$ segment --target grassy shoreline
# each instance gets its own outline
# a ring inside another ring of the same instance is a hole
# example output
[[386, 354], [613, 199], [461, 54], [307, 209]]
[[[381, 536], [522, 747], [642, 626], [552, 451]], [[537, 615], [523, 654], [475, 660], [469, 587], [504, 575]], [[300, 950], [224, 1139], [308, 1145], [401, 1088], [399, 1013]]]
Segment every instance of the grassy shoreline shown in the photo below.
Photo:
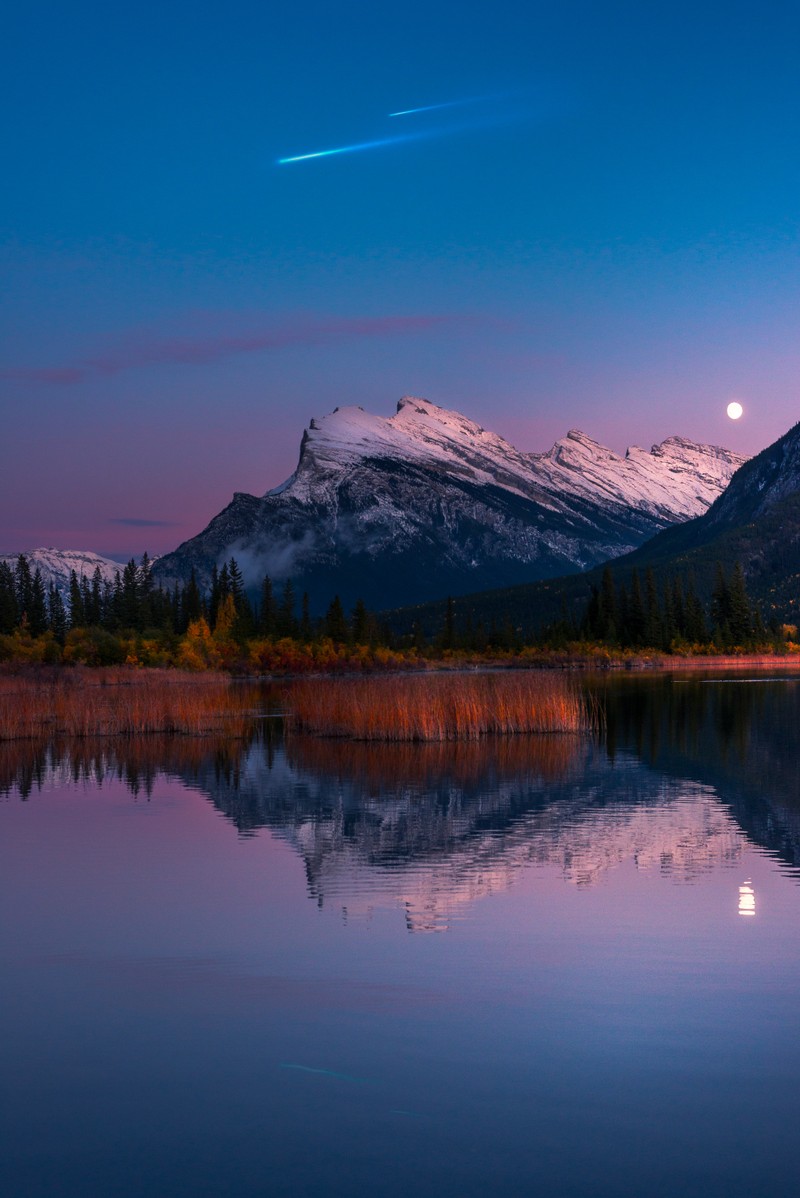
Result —
[[242, 736], [252, 722], [257, 700], [257, 688], [235, 685], [229, 676], [218, 674], [191, 674], [167, 670], [140, 670], [113, 667], [33, 670], [0, 673], [0, 741], [21, 739], [124, 737], [158, 734], [203, 736], [224, 731], [227, 736]]
[[484, 671], [333, 680], [299, 681], [288, 688], [286, 699], [290, 728], [320, 736], [367, 741], [419, 741], [476, 740], [484, 736], [501, 735], [590, 732], [597, 726], [597, 715], [572, 681], [562, 675], [537, 671], [494, 672]]
[[[589, 731], [594, 726], [592, 714], [578, 687], [563, 674], [541, 671], [469, 671], [401, 673], [368, 677], [306, 679], [285, 684], [282, 697], [288, 729], [320, 735], [372, 740], [433, 740], [472, 739], [489, 734]], [[264, 689], [258, 682], [235, 679], [228, 675], [144, 669], [85, 669], [0, 672], [0, 742], [27, 739], [135, 737], [150, 735], [245, 736], [264, 712]]]
[[[570, 674], [630, 671], [640, 673], [800, 672], [800, 655], [735, 654], [682, 657], [661, 654], [605, 656], [560, 654], [534, 660], [489, 656], [418, 662], [412, 668], [387, 672], [271, 678], [284, 688], [288, 727], [318, 735], [368, 740], [424, 741], [474, 738], [494, 734], [588, 731], [597, 726], [597, 713], [589, 710]], [[241, 678], [225, 673], [125, 667], [14, 667], [0, 667], [0, 741], [55, 738], [132, 737], [153, 734], [239, 737], [247, 735], [263, 706], [263, 685], [270, 676]]]

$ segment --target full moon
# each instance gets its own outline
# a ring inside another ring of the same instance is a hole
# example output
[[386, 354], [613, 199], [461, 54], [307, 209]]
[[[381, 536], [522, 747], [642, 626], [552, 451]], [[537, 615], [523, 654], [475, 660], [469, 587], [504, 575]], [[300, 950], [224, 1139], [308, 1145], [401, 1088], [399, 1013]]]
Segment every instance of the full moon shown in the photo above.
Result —
[[733, 401], [727, 405], [727, 414], [730, 419], [737, 420], [743, 415], [743, 405], [737, 401]]

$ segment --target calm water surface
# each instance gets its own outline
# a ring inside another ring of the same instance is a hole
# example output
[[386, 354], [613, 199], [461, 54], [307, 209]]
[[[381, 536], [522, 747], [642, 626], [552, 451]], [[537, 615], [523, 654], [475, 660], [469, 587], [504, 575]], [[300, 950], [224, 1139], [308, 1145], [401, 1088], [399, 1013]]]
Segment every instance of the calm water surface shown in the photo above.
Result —
[[603, 738], [520, 738], [475, 746], [364, 746], [282, 738], [277, 721], [260, 723], [250, 743], [160, 742], [48, 750], [5, 746], [0, 754], [0, 936], [2, 942], [0, 1192], [7, 1198], [178, 1196], [579, 1196], [792, 1196], [797, 1193], [796, 1130], [800, 1113], [800, 860], [800, 681], [620, 678], [598, 685], [608, 708]]

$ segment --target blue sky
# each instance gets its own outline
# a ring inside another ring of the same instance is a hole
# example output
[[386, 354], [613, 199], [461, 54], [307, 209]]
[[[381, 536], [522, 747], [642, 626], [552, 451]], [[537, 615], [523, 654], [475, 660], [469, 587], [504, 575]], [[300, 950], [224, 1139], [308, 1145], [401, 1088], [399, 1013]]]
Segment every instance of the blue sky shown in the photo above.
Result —
[[[164, 551], [198, 530], [240, 489], [261, 493], [290, 473], [307, 420], [351, 401], [388, 416], [403, 393], [456, 407], [524, 448], [540, 450], [575, 425], [617, 450], [677, 433], [755, 453], [798, 419], [798, 143], [800, 14], [794, 5], [489, 4], [303, 5], [143, 3], [116, 7], [78, 1], [71, 6], [31, 3], [8, 12], [0, 52], [5, 177], [0, 202], [2, 442], [0, 446], [0, 551], [46, 543], [120, 554]], [[279, 166], [280, 158], [414, 133], [425, 137]], [[724, 417], [728, 399], [741, 399], [746, 415], [736, 426]], [[391, 111], [435, 105], [448, 106], [392, 119]]]

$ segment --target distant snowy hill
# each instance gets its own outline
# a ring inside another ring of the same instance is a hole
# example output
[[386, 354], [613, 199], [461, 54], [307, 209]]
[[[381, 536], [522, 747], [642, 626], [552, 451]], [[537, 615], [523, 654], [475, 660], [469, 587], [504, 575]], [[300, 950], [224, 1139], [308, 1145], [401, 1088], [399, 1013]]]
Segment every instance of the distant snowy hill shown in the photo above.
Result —
[[[73, 569], [80, 580], [83, 575], [91, 581], [96, 568], [99, 568], [102, 579], [113, 583], [116, 572], [123, 569], [122, 564], [89, 551], [60, 550], [53, 548], [40, 548], [24, 553], [33, 574], [39, 568], [46, 590], [52, 582], [66, 600], [68, 599], [70, 576]], [[0, 554], [0, 561], [5, 561], [14, 569], [19, 554]]]
[[240, 492], [203, 532], [160, 560], [153, 573], [164, 583], [187, 579], [192, 569], [206, 586], [213, 566], [235, 555], [249, 586], [257, 586], [265, 572], [278, 581], [292, 576], [298, 590], [308, 590], [317, 611], [337, 592], [347, 604], [362, 596], [372, 607], [386, 607], [576, 572], [633, 549], [662, 528], [705, 512], [745, 459], [727, 450], [673, 436], [648, 451], [634, 447], [621, 456], [574, 429], [544, 454], [524, 453], [462, 415], [421, 399], [403, 398], [391, 419], [374, 416], [359, 407], [344, 407], [310, 425], [303, 436], [298, 467], [286, 482], [260, 498]]

